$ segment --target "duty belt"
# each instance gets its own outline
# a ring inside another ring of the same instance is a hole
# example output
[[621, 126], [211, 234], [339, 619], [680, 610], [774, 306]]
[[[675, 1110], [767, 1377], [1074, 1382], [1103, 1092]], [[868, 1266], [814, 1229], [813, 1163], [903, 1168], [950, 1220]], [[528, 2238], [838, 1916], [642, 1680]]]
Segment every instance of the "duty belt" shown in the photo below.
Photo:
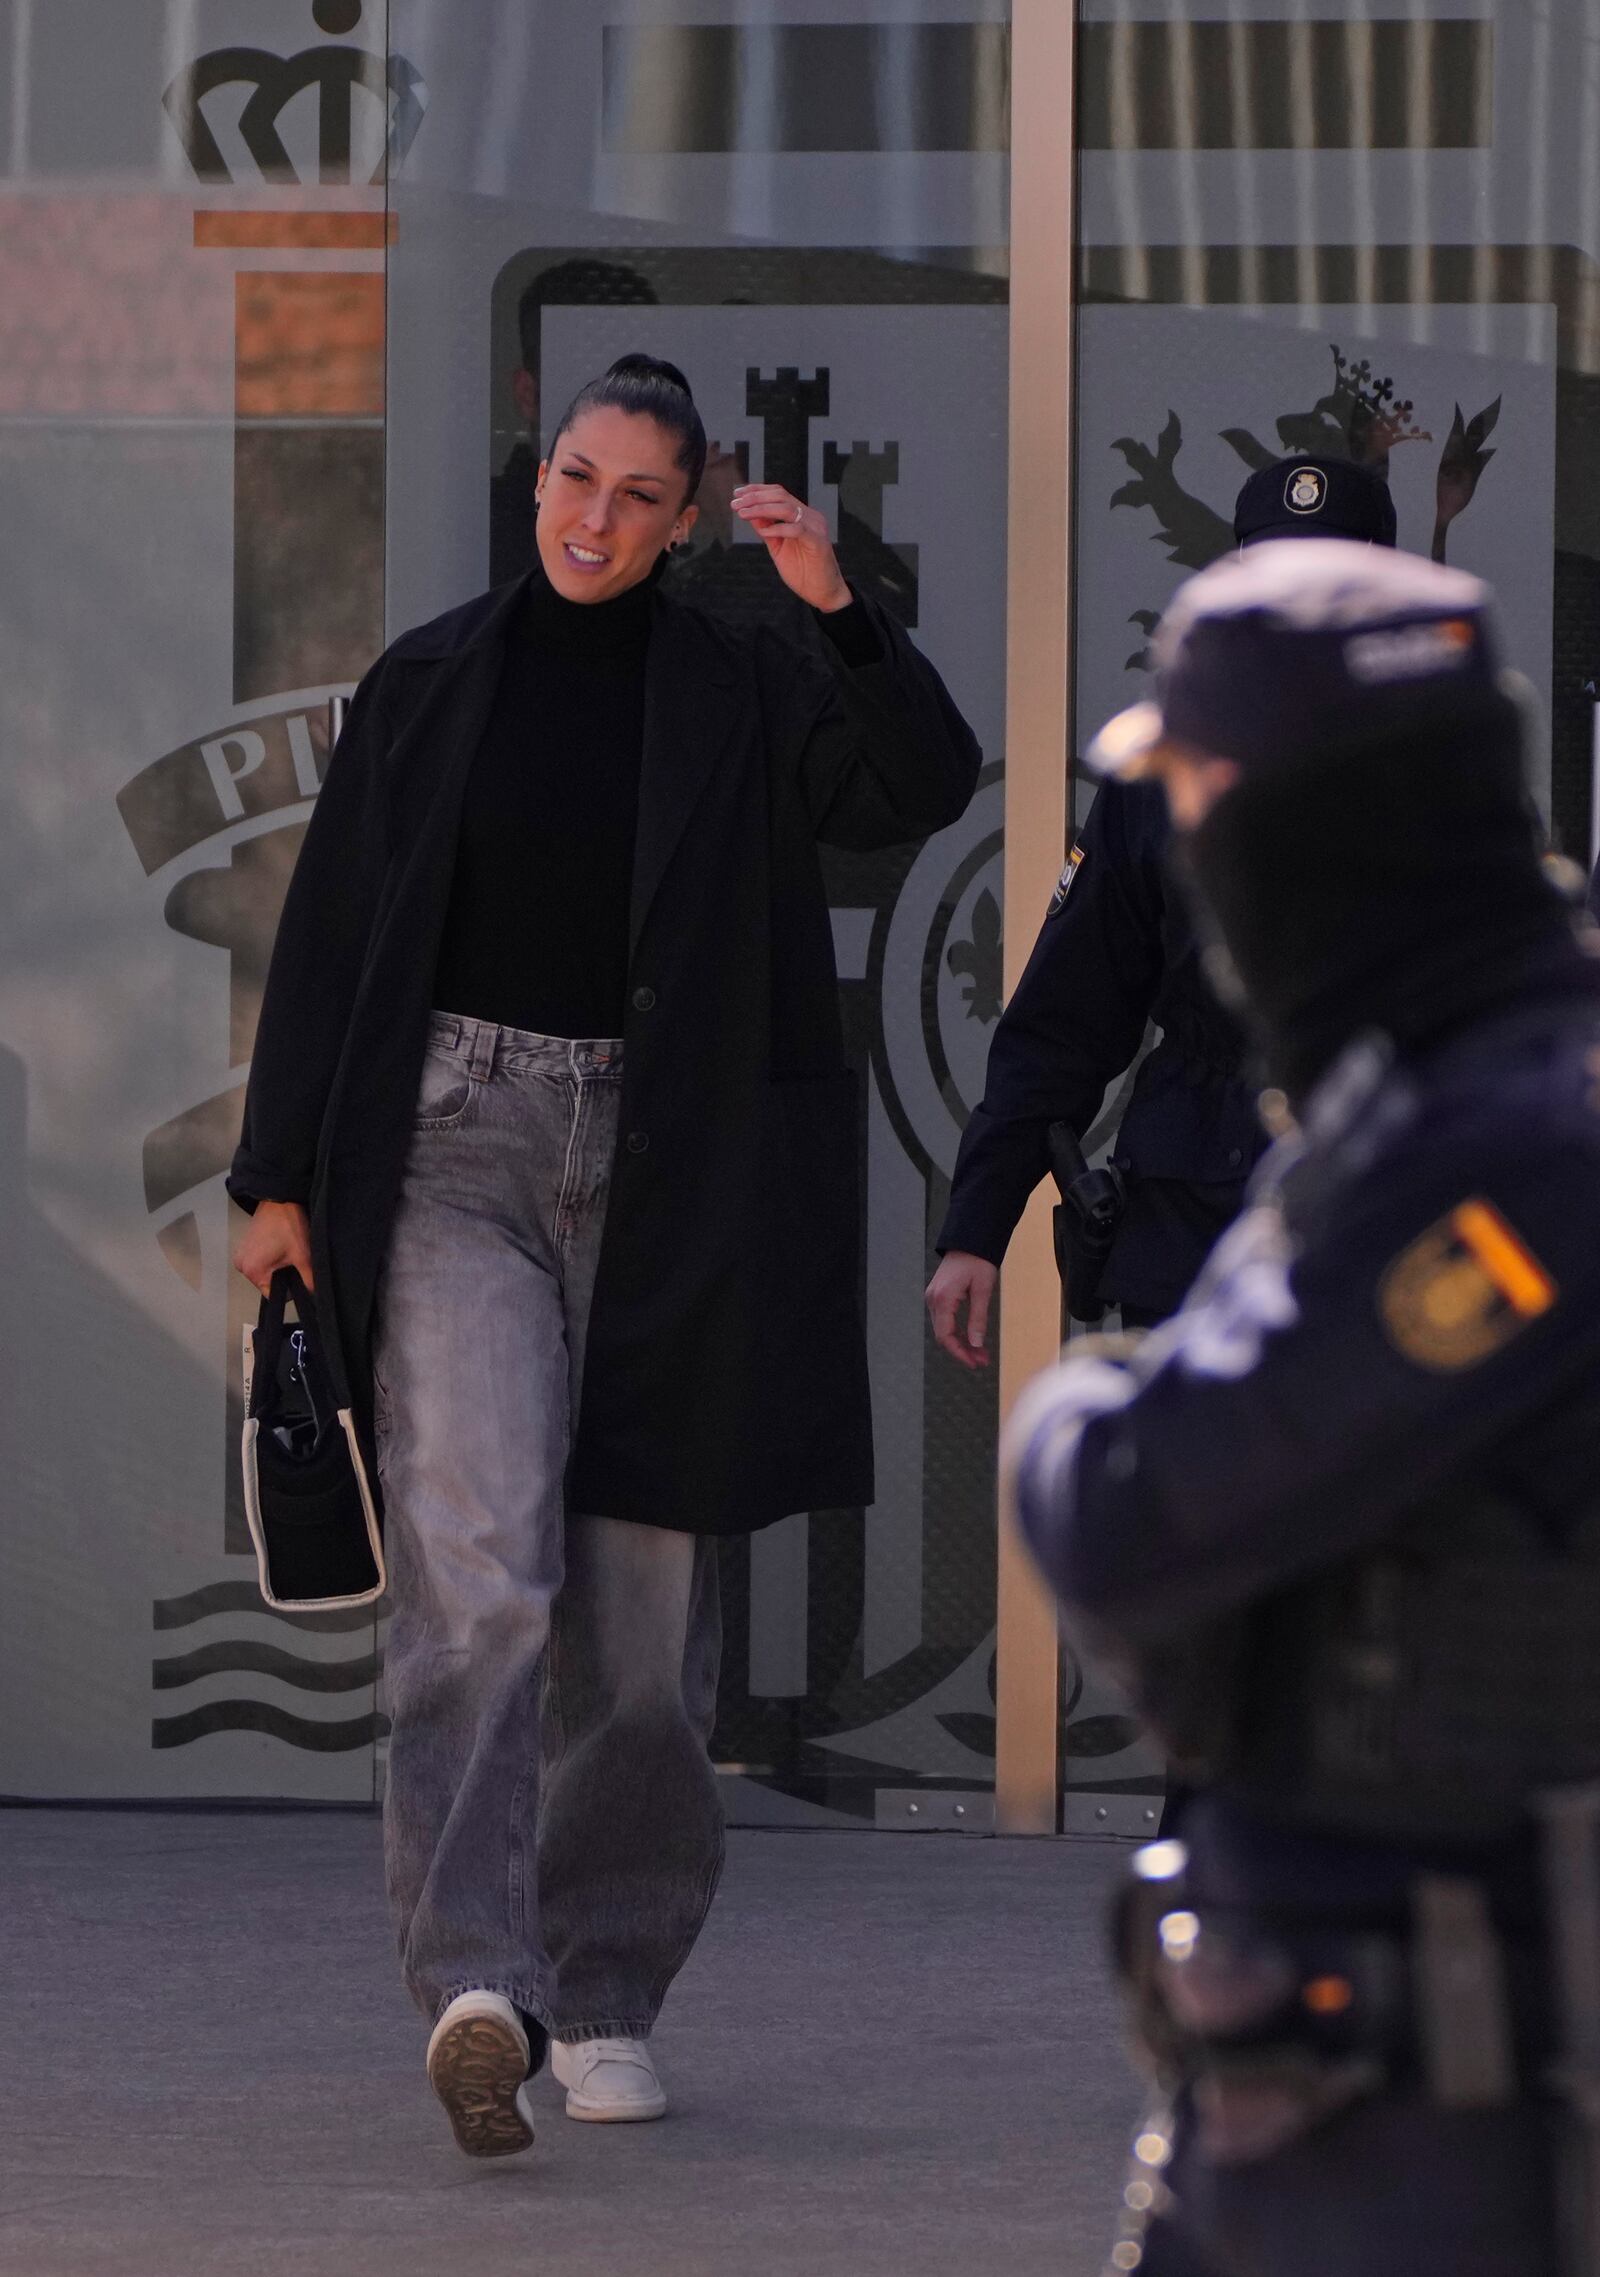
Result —
[[1182, 2098], [1201, 2156], [1213, 2166], [1239, 2166], [1268, 2157], [1358, 2103], [1387, 2090], [1411, 2091], [1454, 2110], [1492, 2109], [1539, 2096], [1557, 2098], [1567, 2114], [1562, 2269], [1583, 2277], [1600, 2272], [1600, 1786], [1554, 1793], [1542, 1803], [1547, 1902], [1545, 1934], [1530, 1944], [1512, 1943], [1496, 1927], [1485, 1886], [1471, 1877], [1422, 1872], [1413, 1880], [1410, 1930], [1379, 1932], [1313, 1925], [1239, 1907], [1215, 1908], [1192, 1896], [1184, 1845], [1164, 1840], [1137, 1853], [1118, 1919], [1119, 1962], [1142, 2051], [1167, 2096]]
[[1318, 1573], [1258, 1607], [1249, 1619], [1244, 1671], [1234, 1682], [1235, 1716], [1215, 1767], [1220, 1777], [1267, 1802], [1271, 1814], [1388, 1842], [1492, 1838], [1525, 1823], [1531, 1797], [1554, 1785], [1580, 1787], [1600, 1776], [1600, 1509], [1588, 1507], [1566, 1520], [1557, 1542], [1543, 1516], [1506, 1496], [1451, 1484], [1437, 1491], [1383, 1546]]

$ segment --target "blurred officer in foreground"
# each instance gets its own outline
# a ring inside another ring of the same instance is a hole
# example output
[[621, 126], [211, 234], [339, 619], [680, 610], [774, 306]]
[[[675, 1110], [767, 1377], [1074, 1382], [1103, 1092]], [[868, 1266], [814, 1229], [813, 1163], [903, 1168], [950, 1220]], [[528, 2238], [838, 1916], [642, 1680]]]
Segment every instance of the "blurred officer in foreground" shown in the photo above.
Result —
[[1123, 1959], [1149, 2064], [1168, 2102], [1141, 2133], [1109, 2270], [1180, 2277], [1594, 2277], [1600, 2262], [1600, 973], [1541, 868], [1522, 776], [1518, 707], [1499, 677], [1483, 586], [1407, 556], [1332, 544], [1267, 547], [1209, 570], [1180, 591], [1156, 639], [1158, 699], [1112, 721], [1089, 756], [1100, 772], [1163, 782], [1202, 922], [1217, 932], [1296, 1128], [1275, 1148], [1180, 1314], [1142, 1340], [1096, 1339], [1029, 1389], [1006, 1436], [1023, 1529], [1086, 1639], [1110, 1660], [1169, 1749], [1199, 1777], [1176, 1840], [1140, 1852], [1122, 1923]]
[[[1176, 1309], [1215, 1240], [1238, 1212], [1247, 1178], [1264, 1145], [1254, 1086], [1244, 1079], [1244, 1037], [1205, 979], [1189, 913], [1167, 873], [1170, 824], [1159, 784], [1138, 782], [1101, 788], [1056, 890], [1033, 953], [992, 1040], [984, 1097], [964, 1133], [927, 1302], [938, 1343], [968, 1368], [988, 1364], [987, 1330], [998, 1267], [1033, 1188], [1055, 1167], [1069, 1199], [1060, 1219], [1074, 1254], [1066, 1274], [1069, 1309], [1083, 1323], [1119, 1306], [1124, 1328], [1150, 1326]], [[1393, 548], [1397, 521], [1387, 483], [1372, 470], [1346, 461], [1298, 456], [1256, 472], [1239, 494], [1233, 531], [1241, 548], [1285, 536], [1349, 538]], [[1134, 1061], [1151, 1020], [1162, 1039], [1140, 1067], [1109, 1167], [1071, 1193], [1084, 1171], [1080, 1146], [1107, 1089]], [[1076, 1239], [1075, 1203], [1101, 1213]]]

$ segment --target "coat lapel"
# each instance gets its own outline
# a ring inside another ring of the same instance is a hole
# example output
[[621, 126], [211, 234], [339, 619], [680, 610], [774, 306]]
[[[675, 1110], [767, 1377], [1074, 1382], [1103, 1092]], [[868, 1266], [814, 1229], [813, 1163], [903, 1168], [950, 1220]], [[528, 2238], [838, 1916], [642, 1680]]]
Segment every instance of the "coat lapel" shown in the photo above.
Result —
[[630, 920], [630, 954], [635, 950], [652, 905], [691, 816], [740, 724], [741, 685], [732, 664], [693, 613], [658, 595], [647, 662], [643, 753]]
[[[433, 855], [447, 874], [453, 858], [454, 834], [468, 774], [486, 728], [497, 693], [509, 629], [523, 601], [529, 579], [525, 577], [508, 588], [467, 639], [440, 648], [436, 670], [425, 697], [396, 740], [389, 764], [402, 779], [412, 765], [422, 766], [434, 778], [428, 804], [428, 829]], [[442, 828], [448, 835], [449, 853], [443, 856], [437, 832]], [[431, 661], [425, 653], [414, 661]]]

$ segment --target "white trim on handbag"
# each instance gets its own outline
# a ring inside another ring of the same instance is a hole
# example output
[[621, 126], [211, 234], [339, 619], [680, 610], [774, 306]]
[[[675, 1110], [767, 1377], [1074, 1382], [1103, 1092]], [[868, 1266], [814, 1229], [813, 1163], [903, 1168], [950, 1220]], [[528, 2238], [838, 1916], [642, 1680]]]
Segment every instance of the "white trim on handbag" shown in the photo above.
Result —
[[[350, 1610], [375, 1604], [388, 1586], [381, 1529], [351, 1409], [336, 1411], [346, 1438], [357, 1483], [377, 1580], [372, 1588], [357, 1594], [295, 1599], [278, 1597], [270, 1586], [264, 1529], [261, 1515], [255, 1447], [259, 1422], [247, 1412], [240, 1444], [245, 1513], [256, 1558], [260, 1592], [268, 1608], [280, 1611]], [[253, 1377], [253, 1328], [247, 1325], [244, 1330], [244, 1399], [248, 1411]]]

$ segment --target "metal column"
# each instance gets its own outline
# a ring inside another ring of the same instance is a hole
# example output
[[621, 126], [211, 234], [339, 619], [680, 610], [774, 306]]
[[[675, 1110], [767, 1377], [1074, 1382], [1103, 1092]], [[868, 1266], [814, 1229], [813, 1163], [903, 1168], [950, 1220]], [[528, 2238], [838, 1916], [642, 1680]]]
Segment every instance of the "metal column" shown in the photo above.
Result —
[[[1008, 996], [1016, 983], [1064, 859], [1069, 817], [1070, 630], [1075, 154], [1074, 70], [1077, 8], [1068, 0], [1013, 0], [1012, 46], [1010, 435], [1005, 848], [1005, 985]], [[996, 1826], [1001, 1833], [1054, 1833], [1061, 1819], [1058, 1738], [1060, 1663], [1054, 1605], [1003, 1512], [999, 1535]], [[1048, 1195], [1042, 1187], [1034, 1196], [1010, 1247], [1000, 1289], [1001, 1407], [1008, 1415], [1026, 1381], [1057, 1355], [1061, 1299], [1051, 1250]]]

